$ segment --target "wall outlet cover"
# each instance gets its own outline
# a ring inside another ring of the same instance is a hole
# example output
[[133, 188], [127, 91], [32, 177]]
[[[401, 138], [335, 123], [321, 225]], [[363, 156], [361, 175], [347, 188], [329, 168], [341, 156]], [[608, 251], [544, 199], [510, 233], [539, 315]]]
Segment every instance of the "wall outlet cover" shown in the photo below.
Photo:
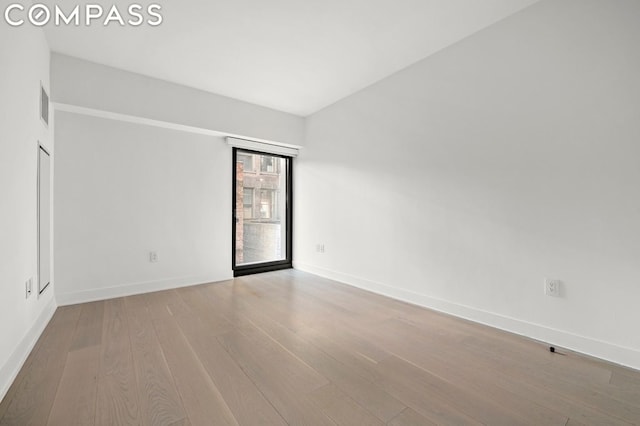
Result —
[[31, 276], [25, 283], [25, 290], [26, 298], [27, 298], [32, 294], [33, 284], [33, 279]]
[[553, 297], [560, 297], [561, 293], [561, 289], [562, 283], [560, 280], [554, 279], [545, 279], [544, 288], [545, 295]]

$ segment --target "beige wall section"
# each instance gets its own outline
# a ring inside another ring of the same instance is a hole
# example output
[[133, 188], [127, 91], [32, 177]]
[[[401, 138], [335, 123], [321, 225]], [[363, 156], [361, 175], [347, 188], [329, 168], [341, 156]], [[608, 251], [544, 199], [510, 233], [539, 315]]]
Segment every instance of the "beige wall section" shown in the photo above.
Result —
[[161, 121], [215, 131], [225, 134], [298, 146], [304, 145], [304, 119], [301, 117], [218, 95], [67, 56], [53, 53], [51, 62], [52, 98], [54, 102]]
[[[37, 207], [37, 176], [38, 142], [53, 150], [53, 116], [47, 128], [39, 119], [40, 84], [49, 90], [49, 49], [42, 30], [29, 27], [12, 28], [3, 23], [0, 27], [0, 161], [0, 397], [1, 400], [36, 340], [55, 309], [54, 292], [54, 282], [41, 296], [37, 294], [38, 270]], [[25, 298], [25, 283], [29, 278], [33, 278], [33, 292], [29, 298]]]
[[[638, 195], [640, 144], [640, 2], [628, 0], [543, 1], [308, 118], [306, 146], [296, 161], [295, 260], [299, 267], [417, 303], [433, 307], [640, 368], [640, 309], [640, 199]], [[543, 295], [544, 277], [563, 280], [563, 298], [553, 298]], [[324, 254], [315, 251], [318, 242], [326, 245]]]

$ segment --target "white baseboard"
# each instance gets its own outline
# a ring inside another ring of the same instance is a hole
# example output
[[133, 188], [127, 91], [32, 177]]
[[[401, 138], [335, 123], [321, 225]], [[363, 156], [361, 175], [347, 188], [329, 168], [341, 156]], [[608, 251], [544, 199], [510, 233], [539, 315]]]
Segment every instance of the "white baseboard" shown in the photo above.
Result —
[[424, 307], [459, 317], [544, 342], [548, 342], [554, 345], [635, 369], [640, 370], [640, 351], [591, 338], [490, 312], [444, 300], [355, 276], [300, 262], [294, 262], [294, 268], [306, 272], [320, 276], [408, 303]]
[[155, 281], [141, 282], [109, 287], [85, 290], [77, 292], [63, 293], [56, 293], [56, 299], [59, 306], [64, 306], [103, 300], [170, 289], [226, 280], [233, 279], [232, 275], [227, 276], [211, 276], [181, 277]]
[[35, 322], [17, 346], [5, 364], [0, 369], [0, 402], [5, 396], [14, 381], [27, 358], [33, 349], [37, 341], [43, 332], [45, 328], [55, 313], [57, 307], [54, 299], [52, 297]]

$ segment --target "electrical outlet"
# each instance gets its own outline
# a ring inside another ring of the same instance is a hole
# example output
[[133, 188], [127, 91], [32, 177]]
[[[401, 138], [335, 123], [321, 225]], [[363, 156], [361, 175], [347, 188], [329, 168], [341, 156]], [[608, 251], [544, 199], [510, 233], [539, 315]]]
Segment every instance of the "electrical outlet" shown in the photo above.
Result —
[[561, 282], [560, 280], [550, 279], [545, 279], [544, 285], [544, 289], [545, 295], [553, 297], [560, 297], [561, 286]]
[[156, 251], [151, 251], [149, 254], [149, 261], [152, 263], [157, 263], [158, 261], [158, 255]]
[[33, 278], [31, 276], [25, 283], [25, 297], [28, 298], [32, 293], [33, 282]]

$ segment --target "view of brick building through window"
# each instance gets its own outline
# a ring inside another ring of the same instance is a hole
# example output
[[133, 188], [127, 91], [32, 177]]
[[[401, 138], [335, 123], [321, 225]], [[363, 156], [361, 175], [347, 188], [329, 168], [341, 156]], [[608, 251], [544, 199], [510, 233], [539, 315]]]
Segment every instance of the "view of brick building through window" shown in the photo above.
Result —
[[286, 163], [284, 158], [269, 155], [238, 151], [236, 163], [236, 218], [236, 246], [235, 259], [237, 265], [274, 261], [284, 259], [286, 251], [286, 239], [284, 235], [285, 230]]

